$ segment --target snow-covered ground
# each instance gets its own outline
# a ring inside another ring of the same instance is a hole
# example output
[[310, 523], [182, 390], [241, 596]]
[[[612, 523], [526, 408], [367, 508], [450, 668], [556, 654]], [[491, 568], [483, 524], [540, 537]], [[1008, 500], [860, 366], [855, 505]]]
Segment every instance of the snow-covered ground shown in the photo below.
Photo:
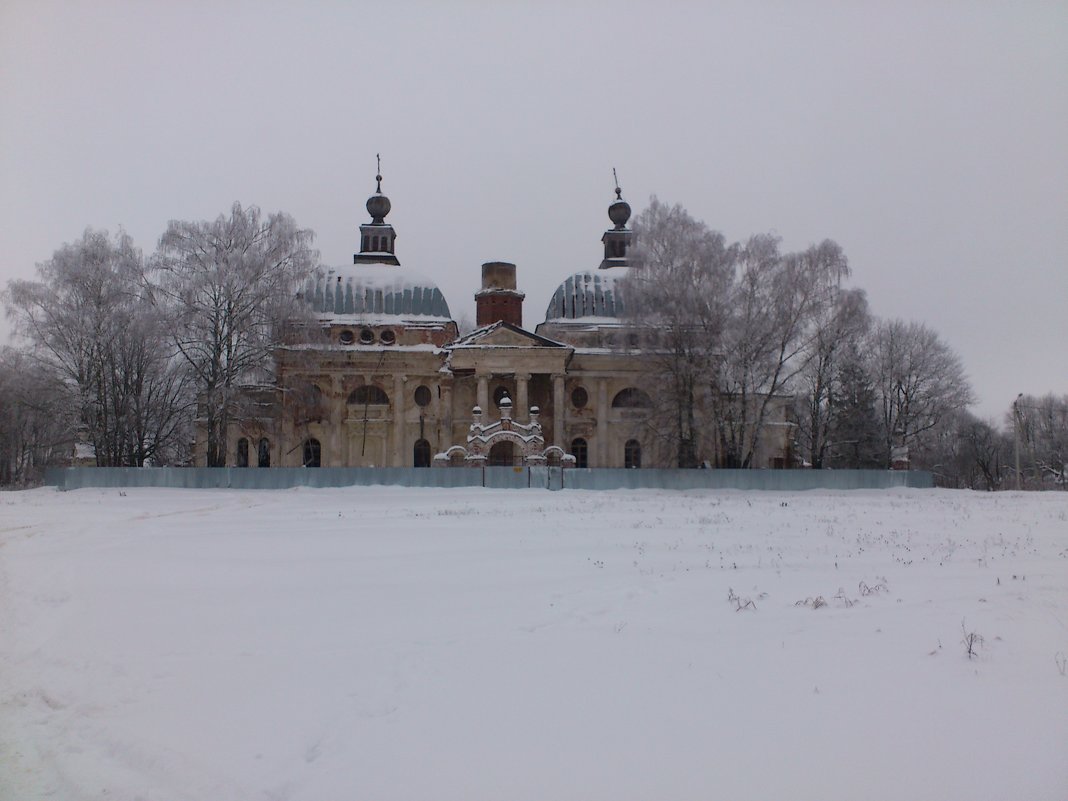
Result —
[[[0, 799], [170, 801], [380, 799], [731, 799], [1016, 799], [1064, 801], [1068, 787], [1068, 494], [983, 494], [926, 490], [780, 493], [627, 491], [586, 492], [356, 488], [258, 492], [143, 489], [0, 494]], [[983, 639], [973, 660], [966, 656], [961, 623]]]

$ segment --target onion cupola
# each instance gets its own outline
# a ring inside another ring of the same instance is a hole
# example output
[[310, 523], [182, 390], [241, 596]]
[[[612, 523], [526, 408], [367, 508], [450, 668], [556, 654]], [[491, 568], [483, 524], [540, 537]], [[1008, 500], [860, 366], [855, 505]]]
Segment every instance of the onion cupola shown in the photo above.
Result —
[[560, 284], [550, 300], [546, 313], [546, 322], [556, 321], [611, 322], [625, 316], [625, 305], [621, 284], [629, 272], [628, 252], [632, 244], [633, 232], [626, 226], [631, 216], [631, 207], [623, 198], [617, 179], [615, 189], [616, 197], [607, 210], [612, 226], [603, 233], [604, 256], [597, 270], [588, 270], [572, 274]]
[[391, 201], [382, 192], [382, 177], [380, 169], [376, 177], [376, 192], [367, 200], [366, 207], [372, 221], [360, 225], [360, 246], [351, 265], [323, 268], [305, 283], [302, 294], [314, 313], [342, 345], [378, 343], [388, 345], [431, 343], [440, 345], [455, 335], [455, 324], [444, 296], [434, 281], [424, 275], [402, 267], [395, 251], [396, 231], [385, 219], [391, 209]]

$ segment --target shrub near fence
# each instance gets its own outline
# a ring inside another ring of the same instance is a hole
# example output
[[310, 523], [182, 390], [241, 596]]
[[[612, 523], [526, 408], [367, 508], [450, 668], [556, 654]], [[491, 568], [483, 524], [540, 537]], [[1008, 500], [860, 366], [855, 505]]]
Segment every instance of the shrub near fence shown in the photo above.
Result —
[[737, 470], [625, 469], [536, 467], [362, 468], [52, 468], [45, 473], [45, 484], [64, 490], [94, 487], [126, 487], [217, 488], [276, 490], [300, 486], [329, 487], [387, 485], [417, 487], [474, 487], [609, 490], [646, 488], [675, 490], [718, 489], [794, 491], [816, 489], [885, 489], [897, 487], [932, 488], [933, 476], [927, 471], [831, 470]]

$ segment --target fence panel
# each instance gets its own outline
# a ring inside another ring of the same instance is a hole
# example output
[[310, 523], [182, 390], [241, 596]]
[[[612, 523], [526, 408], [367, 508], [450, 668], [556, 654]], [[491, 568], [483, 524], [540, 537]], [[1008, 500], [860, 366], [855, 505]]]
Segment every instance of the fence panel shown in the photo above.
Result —
[[158, 487], [191, 488], [284, 489], [297, 486], [330, 487], [385, 485], [420, 487], [466, 487], [610, 490], [629, 489], [667, 489], [672, 490], [717, 489], [795, 491], [814, 489], [883, 489], [896, 487], [933, 488], [933, 475], [927, 471], [832, 470], [772, 470], [584, 469], [541, 466], [537, 467], [363, 468], [64, 468], [45, 471], [45, 483], [63, 489], [95, 487]]

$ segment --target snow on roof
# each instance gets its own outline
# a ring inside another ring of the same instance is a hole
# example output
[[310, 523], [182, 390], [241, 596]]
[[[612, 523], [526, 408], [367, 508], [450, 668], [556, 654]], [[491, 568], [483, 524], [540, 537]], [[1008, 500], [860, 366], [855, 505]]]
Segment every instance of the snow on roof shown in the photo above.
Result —
[[319, 351], [360, 352], [366, 351], [375, 352], [390, 351], [413, 352], [443, 352], [442, 348], [432, 344], [426, 343], [411, 345], [386, 345], [379, 343], [366, 345], [362, 344], [342, 345], [331, 343], [303, 343], [301, 344], [287, 345], [283, 349], [293, 351], [304, 351], [308, 350]]
[[379, 264], [356, 264], [323, 269], [305, 284], [304, 295], [319, 315], [363, 317], [369, 315], [392, 317], [430, 317], [446, 321], [451, 320], [451, 313], [440, 290], [432, 280], [418, 273], [399, 266]]
[[573, 274], [560, 284], [550, 301], [546, 313], [546, 322], [560, 320], [587, 320], [596, 321], [624, 316], [625, 307], [619, 283], [631, 272], [629, 267], [616, 267], [611, 270], [589, 270]]
[[435, 317], [427, 315], [369, 314], [338, 314], [326, 312], [319, 315], [321, 321], [328, 322], [333, 325], [350, 325], [354, 327], [396, 325], [401, 319], [407, 329], [439, 329], [453, 321], [448, 317]]

